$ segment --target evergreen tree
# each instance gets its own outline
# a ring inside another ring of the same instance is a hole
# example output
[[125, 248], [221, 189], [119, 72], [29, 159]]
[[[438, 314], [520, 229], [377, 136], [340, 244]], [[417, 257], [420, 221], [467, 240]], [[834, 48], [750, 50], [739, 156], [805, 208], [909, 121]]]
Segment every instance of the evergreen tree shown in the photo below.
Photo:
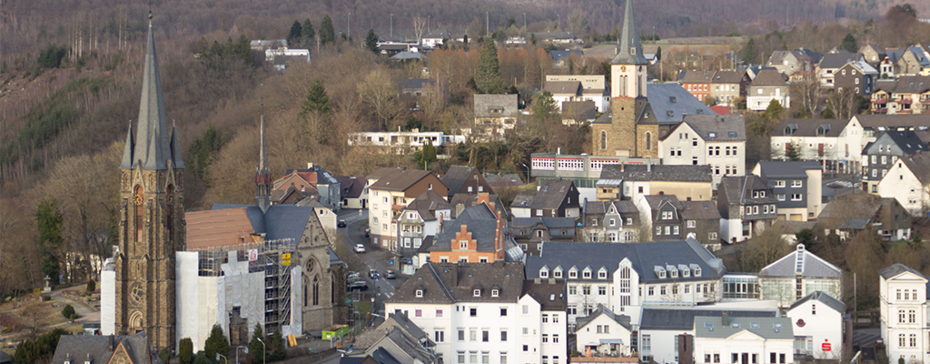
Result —
[[307, 94], [300, 114], [303, 116], [313, 113], [321, 115], [327, 115], [332, 111], [331, 106], [329, 103], [329, 99], [321, 80], [315, 80]]
[[787, 148], [786, 151], [786, 159], [789, 161], [798, 161], [800, 160], [800, 156], [799, 147], [794, 143], [789, 143]]
[[507, 91], [500, 78], [499, 63], [497, 51], [495, 43], [492, 39], [486, 39], [479, 55], [479, 62], [477, 71], [476, 84], [479, 91], [484, 93], [501, 94]]
[[61, 249], [63, 242], [61, 231], [63, 219], [57, 200], [50, 195], [48, 198], [40, 200], [36, 214], [37, 227], [40, 234], [39, 241], [39, 252], [42, 258], [42, 272], [55, 284], [59, 284], [59, 274], [60, 268], [57, 253]]
[[315, 35], [315, 31], [309, 18], [308, 18], [303, 22], [302, 29], [302, 46], [309, 49], [313, 43]]
[[772, 99], [766, 109], [763, 115], [769, 120], [775, 122], [780, 121], [784, 109], [778, 101], [774, 99]]
[[230, 349], [230, 344], [223, 331], [219, 325], [214, 325], [211, 331], [210, 336], [206, 339], [204, 347], [204, 352], [207, 359], [211, 361], [215, 360], [217, 353], [228, 358]]
[[329, 15], [327, 13], [322, 19], [319, 31], [321, 44], [325, 44], [330, 43], [335, 41], [335, 34], [332, 21]]
[[92, 292], [96, 290], [96, 284], [95, 280], [91, 279], [92, 280], [89, 280], [86, 286], [86, 291], [88, 292]]
[[741, 53], [743, 60], [747, 64], [751, 64], [755, 62], [756, 56], [756, 52], [754, 39], [750, 38], [746, 45], [744, 47]]
[[65, 306], [64, 307], [61, 313], [63, 317], [70, 320], [76, 318], [76, 315], [75, 310], [72, 305], [69, 304]]
[[436, 149], [432, 145], [431, 141], [427, 140], [427, 143], [419, 150], [414, 153], [414, 158], [416, 162], [418, 168], [423, 168], [429, 171], [429, 166], [433, 163], [437, 161]]
[[289, 34], [287, 38], [288, 46], [293, 47], [299, 43], [301, 38], [303, 34], [302, 27], [299, 21], [295, 20], [290, 29]]
[[376, 34], [373, 29], [369, 29], [365, 39], [365, 48], [378, 55], [378, 38]]
[[851, 53], [857, 53], [859, 49], [857, 42], [855, 38], [851, 33], [847, 33], [842, 42], [842, 47], [847, 51]]
[[253, 359], [252, 362], [256, 362], [263, 359], [262, 358], [267, 358], [265, 350], [267, 349], [266, 345], [262, 345], [262, 341], [267, 341], [263, 334], [263, 330], [261, 324], [256, 324], [254, 329], [253, 336], [248, 346], [249, 352]]
[[191, 364], [194, 360], [192, 339], [188, 338], [184, 338], [179, 341], [178, 357], [180, 364]]
[[556, 104], [553, 98], [551, 93], [547, 91], [543, 91], [537, 98], [534, 102], [533, 105], [534, 118], [538, 121], [542, 121], [548, 119], [554, 115], [556, 108]]
[[276, 329], [274, 333], [270, 338], [268, 344], [271, 351], [268, 357], [268, 360], [274, 361], [283, 360], [286, 356], [286, 351], [284, 345], [284, 341], [280, 329]]

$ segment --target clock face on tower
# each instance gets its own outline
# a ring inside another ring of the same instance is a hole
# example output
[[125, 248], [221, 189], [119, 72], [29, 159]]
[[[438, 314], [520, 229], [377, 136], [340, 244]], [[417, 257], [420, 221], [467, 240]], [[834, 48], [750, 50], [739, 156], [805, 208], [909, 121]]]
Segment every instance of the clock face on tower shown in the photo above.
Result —
[[621, 66], [621, 72], [626, 72], [627, 68], [626, 70], [626, 66]]

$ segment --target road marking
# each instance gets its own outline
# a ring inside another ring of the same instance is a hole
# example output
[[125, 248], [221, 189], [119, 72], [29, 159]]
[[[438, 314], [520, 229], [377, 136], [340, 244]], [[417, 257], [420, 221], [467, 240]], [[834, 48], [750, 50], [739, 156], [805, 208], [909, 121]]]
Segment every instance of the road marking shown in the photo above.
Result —
[[392, 297], [394, 293], [390, 292], [388, 292], [387, 294], [386, 292], [386, 297], [389, 298], [391, 298]]

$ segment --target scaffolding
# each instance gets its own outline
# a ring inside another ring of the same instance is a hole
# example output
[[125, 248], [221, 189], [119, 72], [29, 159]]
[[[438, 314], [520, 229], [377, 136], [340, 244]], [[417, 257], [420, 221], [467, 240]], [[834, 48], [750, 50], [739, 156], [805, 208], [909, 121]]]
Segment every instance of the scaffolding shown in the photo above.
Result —
[[291, 289], [292, 283], [291, 268], [300, 265], [291, 263], [291, 257], [296, 258], [297, 240], [290, 238], [285, 239], [265, 240], [263, 235], [252, 235], [250, 239], [240, 235], [239, 243], [194, 248], [189, 250], [198, 252], [198, 275], [204, 277], [217, 277], [225, 275], [222, 269], [223, 264], [229, 263], [230, 252], [235, 251], [236, 262], [248, 262], [248, 273], [264, 273], [264, 309], [265, 321], [264, 330], [268, 333], [272, 333], [291, 321]]

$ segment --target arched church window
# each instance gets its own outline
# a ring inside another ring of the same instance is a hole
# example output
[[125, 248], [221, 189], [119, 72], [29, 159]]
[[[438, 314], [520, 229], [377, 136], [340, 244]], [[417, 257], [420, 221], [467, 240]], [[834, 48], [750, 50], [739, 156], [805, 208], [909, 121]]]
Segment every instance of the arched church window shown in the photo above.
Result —
[[607, 148], [607, 136], [606, 131], [601, 131], [600, 134], [600, 149], [602, 150], [606, 150]]
[[318, 276], [313, 278], [312, 291], [312, 303], [314, 306], [319, 305], [319, 280]]
[[143, 192], [141, 186], [136, 186], [134, 199], [133, 202], [135, 206], [135, 219], [136, 239], [137, 243], [142, 241], [142, 227], [143, 223], [142, 219], [143, 213]]
[[645, 141], [646, 147], [645, 145], [646, 150], [651, 150], [651, 133], [647, 132], [645, 135]]

